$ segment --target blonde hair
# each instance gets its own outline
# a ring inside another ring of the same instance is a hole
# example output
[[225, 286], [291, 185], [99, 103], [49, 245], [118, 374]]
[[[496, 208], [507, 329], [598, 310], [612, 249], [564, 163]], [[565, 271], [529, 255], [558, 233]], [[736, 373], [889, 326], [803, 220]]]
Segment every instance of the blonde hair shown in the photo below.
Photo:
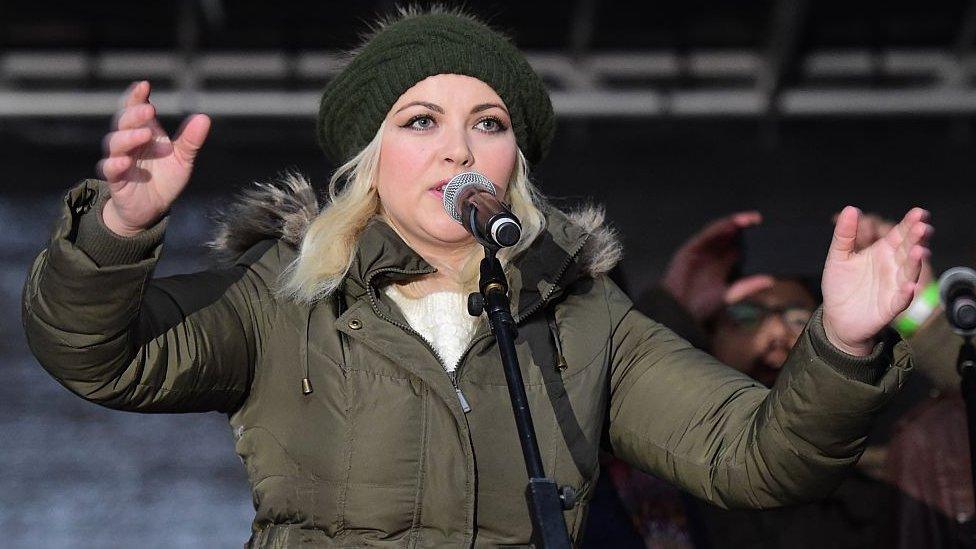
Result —
[[[287, 297], [303, 303], [311, 303], [330, 295], [342, 285], [356, 254], [359, 237], [370, 221], [376, 218], [386, 221], [382, 213], [380, 200], [374, 183], [377, 178], [384, 121], [370, 143], [333, 173], [328, 186], [328, 202], [309, 227], [301, 243], [298, 256], [284, 272], [280, 291]], [[515, 246], [501, 250], [498, 255], [500, 261], [506, 265], [527, 249], [546, 226], [544, 211], [548, 207], [545, 199], [530, 181], [527, 161], [521, 151], [517, 150], [516, 165], [508, 185], [505, 199], [522, 224], [522, 237]], [[465, 291], [473, 291], [477, 286], [478, 268], [484, 251], [481, 246], [474, 244], [461, 269], [461, 284]]]

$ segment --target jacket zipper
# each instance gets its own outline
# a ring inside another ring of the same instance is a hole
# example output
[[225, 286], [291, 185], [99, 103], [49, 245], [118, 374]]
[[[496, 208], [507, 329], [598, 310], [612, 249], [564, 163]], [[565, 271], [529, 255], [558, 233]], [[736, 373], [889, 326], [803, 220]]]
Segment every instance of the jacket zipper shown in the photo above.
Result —
[[[432, 269], [418, 270], [413, 271], [391, 267], [375, 271], [367, 277], [366, 284], [371, 306], [375, 314], [394, 325], [412, 334], [422, 342], [437, 360], [448, 377], [456, 393], [460, 405], [464, 413], [471, 412], [471, 407], [459, 385], [459, 375], [466, 360], [467, 355], [476, 344], [490, 335], [490, 332], [473, 339], [461, 354], [453, 371], [448, 371], [443, 360], [430, 341], [411, 327], [383, 314], [379, 308], [376, 299], [376, 291], [371, 282], [377, 275], [385, 273], [393, 273], [409, 275], [424, 274], [429, 274], [436, 271]], [[567, 257], [556, 272], [551, 287], [533, 307], [513, 317], [517, 325], [542, 308], [554, 292], [558, 283], [572, 262], [581, 252], [589, 237], [587, 234], [577, 247]]]
[[456, 375], [456, 370], [467, 351], [463, 354], [456, 367], [454, 372], [449, 371], [443, 359], [428, 339], [408, 325], [399, 322], [394, 319], [383, 314], [379, 308], [375, 296], [376, 291], [372, 284], [373, 277], [383, 273], [414, 274], [429, 274], [435, 270], [423, 270], [411, 271], [394, 268], [384, 268], [371, 273], [366, 281], [370, 302], [375, 314], [394, 325], [412, 334], [423, 342], [436, 359], [451, 382], [457, 396], [460, 405], [464, 413], [470, 412], [471, 408], [465, 396], [461, 390]]
[[[552, 286], [535, 306], [519, 315], [513, 315], [516, 326], [520, 325], [524, 320], [543, 307], [555, 291], [556, 286], [571, 264], [581, 252], [589, 237], [587, 234], [580, 243], [564, 261], [556, 272], [554, 277]], [[466, 356], [474, 346], [482, 340], [491, 335], [490, 332], [482, 335], [472, 340], [460, 357], [455, 371], [449, 374], [460, 397], [464, 398], [458, 387], [458, 378], [463, 366], [466, 362]]]

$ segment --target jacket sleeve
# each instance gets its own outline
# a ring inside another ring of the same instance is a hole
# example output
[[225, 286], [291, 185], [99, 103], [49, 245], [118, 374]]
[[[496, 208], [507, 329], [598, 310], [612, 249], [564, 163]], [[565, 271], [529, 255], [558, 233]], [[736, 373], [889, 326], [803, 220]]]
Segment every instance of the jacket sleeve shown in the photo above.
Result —
[[663, 325], [699, 349], [708, 350], [709, 346], [708, 338], [692, 316], [679, 301], [672, 296], [670, 292], [661, 285], [655, 285], [639, 295], [635, 301], [634, 305], [639, 311]]
[[674, 483], [698, 497], [723, 507], [765, 508], [813, 500], [828, 495], [862, 454], [866, 437], [878, 412], [902, 383], [912, 364], [907, 345], [892, 331], [885, 332], [870, 357], [855, 357], [842, 352], [827, 341], [819, 308], [794, 347], [774, 387], [770, 390], [691, 345], [633, 308], [628, 298], [608, 280], [604, 288], [614, 329], [611, 341], [609, 436], [613, 453], [639, 468]]
[[130, 239], [117, 236], [103, 225], [100, 212], [109, 194], [103, 183], [89, 179], [71, 190], [66, 197], [63, 212], [48, 246], [33, 262], [23, 293], [23, 319], [29, 346], [41, 365], [66, 388], [87, 400], [115, 409], [140, 412], [165, 412], [232, 411], [242, 403], [249, 390], [255, 362], [262, 349], [262, 327], [274, 313], [266, 282], [272, 273], [263, 257], [274, 253], [274, 240], [258, 244], [229, 269], [150, 280], [159, 256], [166, 220]]

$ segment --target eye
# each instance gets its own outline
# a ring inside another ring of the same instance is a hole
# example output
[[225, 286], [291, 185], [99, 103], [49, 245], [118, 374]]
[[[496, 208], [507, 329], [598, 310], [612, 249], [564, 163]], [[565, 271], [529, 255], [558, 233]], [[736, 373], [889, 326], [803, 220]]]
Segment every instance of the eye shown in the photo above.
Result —
[[739, 302], [728, 307], [726, 311], [729, 317], [737, 324], [744, 327], [753, 327], [758, 326], [764, 315], [764, 311], [762, 307], [749, 302]]
[[812, 312], [803, 308], [789, 308], [784, 311], [783, 315], [784, 321], [797, 331], [802, 331], [811, 318], [812, 316]]
[[488, 133], [493, 133], [503, 131], [508, 128], [496, 117], [486, 117], [481, 119], [476, 123], [475, 128]]
[[431, 129], [434, 125], [434, 119], [428, 114], [424, 114], [420, 115], [417, 115], [411, 118], [403, 127], [421, 131], [425, 131]]

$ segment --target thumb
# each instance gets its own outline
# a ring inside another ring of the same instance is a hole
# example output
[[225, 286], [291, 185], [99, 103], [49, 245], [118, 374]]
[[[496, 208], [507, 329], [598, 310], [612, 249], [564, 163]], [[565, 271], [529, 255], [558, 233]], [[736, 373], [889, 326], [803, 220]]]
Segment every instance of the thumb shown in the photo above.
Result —
[[859, 221], [861, 213], [859, 209], [853, 206], [846, 206], [837, 217], [832, 240], [828, 252], [828, 258], [842, 260], [846, 258], [855, 251], [855, 245], [858, 229]]
[[176, 155], [184, 164], [191, 165], [203, 144], [209, 132], [211, 124], [211, 120], [206, 114], [194, 114], [185, 119], [172, 142]]

